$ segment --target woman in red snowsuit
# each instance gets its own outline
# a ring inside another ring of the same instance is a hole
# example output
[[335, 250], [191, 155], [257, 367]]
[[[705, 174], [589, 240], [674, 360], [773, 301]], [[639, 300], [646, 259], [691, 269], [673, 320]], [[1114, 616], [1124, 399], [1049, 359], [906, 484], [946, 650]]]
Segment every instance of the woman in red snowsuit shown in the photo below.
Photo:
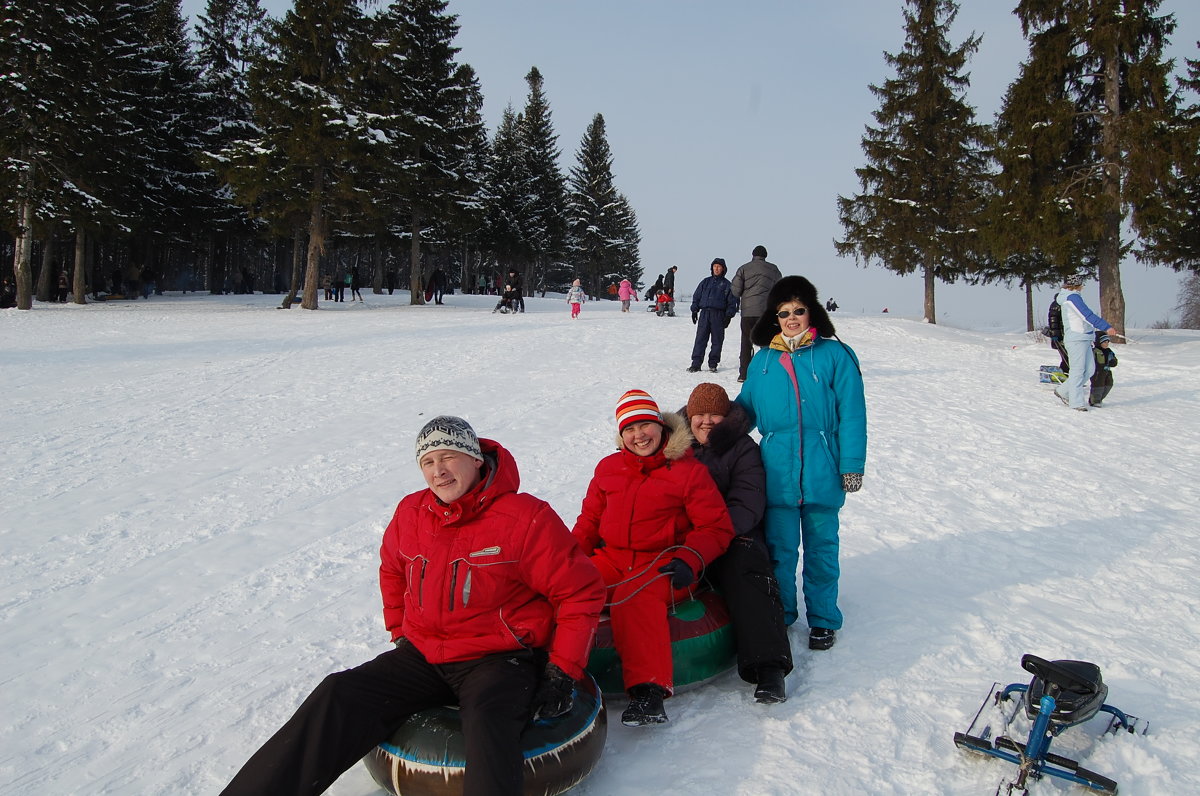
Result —
[[709, 563], [725, 551], [735, 533], [726, 505], [706, 467], [695, 458], [691, 449], [692, 438], [683, 420], [674, 414], [662, 415], [653, 399], [641, 390], [630, 390], [617, 405], [619, 451], [602, 459], [596, 468], [572, 532], [585, 553], [591, 557], [605, 581], [615, 648], [621, 659], [624, 683], [632, 701], [621, 719], [628, 727], [667, 721], [661, 701], [673, 691], [673, 669], [667, 614], [670, 605], [689, 596], [689, 589]]

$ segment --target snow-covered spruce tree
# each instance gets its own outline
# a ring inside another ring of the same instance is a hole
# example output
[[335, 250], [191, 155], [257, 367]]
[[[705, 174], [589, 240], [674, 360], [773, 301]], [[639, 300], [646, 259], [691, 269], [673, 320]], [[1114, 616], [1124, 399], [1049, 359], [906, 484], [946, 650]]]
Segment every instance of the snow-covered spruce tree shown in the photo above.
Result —
[[[598, 113], [587, 128], [576, 154], [576, 164], [569, 170], [567, 204], [567, 259], [572, 266], [574, 275], [582, 276], [588, 293], [594, 296], [599, 295], [603, 280], [619, 273], [625, 279], [618, 247], [623, 243], [623, 232], [612, 171], [613, 160], [607, 139], [604, 118]], [[566, 289], [564, 284], [552, 284], [555, 289]]]
[[[216, 181], [216, 203], [204, 215], [212, 220], [199, 241], [204, 250], [207, 269], [206, 280], [211, 292], [220, 293], [227, 267], [239, 267], [237, 252], [245, 249], [261, 225], [251, 220], [246, 211], [235, 203], [232, 188], [216, 173], [223, 170], [220, 153], [234, 141], [254, 138], [253, 111], [249, 96], [248, 77], [252, 64], [262, 57], [267, 28], [267, 16], [259, 0], [208, 0], [206, 12], [198, 16], [196, 32], [199, 43], [197, 55], [207, 127], [203, 140], [205, 166], [212, 170], [210, 180]], [[293, 229], [278, 230], [289, 236]]]
[[569, 273], [569, 267], [561, 261], [565, 253], [566, 233], [566, 195], [565, 180], [559, 166], [560, 151], [551, 118], [551, 111], [545, 95], [543, 77], [535, 65], [525, 76], [529, 89], [525, 108], [521, 116], [521, 127], [526, 162], [532, 189], [529, 212], [530, 225], [526, 230], [530, 256], [524, 276], [527, 294], [537, 290], [544, 293], [548, 284], [561, 282]]
[[851, 197], [838, 196], [838, 213], [846, 237], [834, 243], [838, 254], [868, 265], [875, 259], [886, 269], [904, 275], [919, 271], [924, 276], [924, 317], [928, 323], [936, 323], [934, 292], [936, 280], [952, 283], [974, 272], [985, 256], [980, 250], [976, 223], [985, 198], [988, 159], [985, 150], [986, 128], [976, 123], [974, 109], [963, 98], [970, 76], [962, 71], [970, 55], [976, 51], [981, 38], [973, 36], [957, 47], [950, 46], [946, 35], [959, 6], [950, 0], [907, 0], [904, 12], [906, 42], [899, 54], [884, 54], [896, 75], [871, 90], [881, 101], [873, 116], [877, 126], [868, 125], [862, 143], [867, 165], [855, 170], [863, 192]]
[[511, 269], [524, 270], [524, 265], [531, 257], [530, 230], [533, 224], [532, 182], [525, 153], [521, 118], [510, 105], [505, 108], [492, 140], [487, 173], [484, 241], [489, 253], [488, 261], [501, 275]]
[[470, 86], [463, 83], [454, 58], [459, 50], [452, 43], [458, 31], [457, 16], [447, 13], [445, 0], [396, 0], [374, 20], [375, 43], [367, 82], [375, 89], [361, 94], [374, 133], [369, 137], [370, 161], [377, 167], [378, 197], [393, 216], [407, 217], [410, 240], [410, 302], [424, 304], [424, 280], [422, 264], [422, 240], [426, 230], [452, 213], [460, 196], [474, 192], [454, 167], [463, 163], [465, 110]]
[[[354, 211], [368, 199], [356, 187], [357, 165], [362, 164], [366, 134], [360, 126], [363, 116], [349, 87], [348, 76], [353, 72], [352, 51], [364, 34], [362, 13], [356, 0], [297, 0], [291, 11], [270, 25], [263, 57], [252, 66], [247, 83], [254, 112], [255, 135], [232, 142], [222, 153], [225, 178], [233, 188], [238, 202], [279, 229], [292, 229], [294, 240], [307, 236], [302, 307], [317, 310], [320, 263], [332, 219]], [[294, 300], [297, 286], [294, 282], [282, 304], [287, 308]]]
[[177, 0], [147, 0], [128, 15], [127, 43], [136, 43], [136, 60], [131, 61], [136, 71], [127, 71], [125, 84], [130, 103], [126, 112], [139, 134], [140, 145], [131, 153], [139, 176], [130, 213], [136, 218], [131, 239], [131, 266], [161, 284], [163, 276], [173, 268], [171, 260], [212, 224], [219, 187], [198, 165], [209, 123], [201, 101], [199, 70], [190, 46]]
[[[1146, 230], [1142, 249], [1136, 253], [1138, 258], [1149, 262], [1168, 265], [1178, 270], [1186, 269], [1200, 271], [1200, 200], [1200, 103], [1193, 101], [1181, 110], [1180, 124], [1176, 128], [1179, 133], [1173, 167], [1173, 179], [1166, 194], [1162, 215], [1156, 224]], [[1178, 79], [1180, 89], [1194, 98], [1200, 95], [1200, 60], [1186, 59], [1187, 75]]]
[[[99, 147], [97, 136], [105, 131], [95, 120], [98, 103], [103, 109], [109, 105], [90, 63], [96, 56], [96, 18], [86, 13], [83, 3], [67, 0], [47, 4], [44, 0], [4, 0], [0, 5], [0, 198], [0, 217], [15, 239], [13, 270], [18, 309], [32, 309], [33, 291], [31, 260], [34, 236], [57, 222], [74, 221], [78, 230], [84, 218], [98, 218], [101, 214], [95, 175], [82, 173], [89, 159], [78, 154]], [[83, 267], [75, 267], [75, 301], [83, 303], [85, 273]]]
[[[450, 171], [458, 176], [458, 185], [452, 196], [452, 204], [444, 217], [448, 240], [457, 241], [462, 248], [462, 266], [461, 277], [464, 290], [475, 288], [482, 259], [482, 239], [488, 198], [487, 183], [490, 146], [482, 114], [483, 96], [474, 68], [462, 63], [456, 70], [455, 80], [462, 88], [462, 104], [455, 114], [454, 128], [459, 139], [455, 156], [449, 165]], [[471, 247], [473, 242], [477, 253], [472, 266]]]
[[1146, 234], [1162, 217], [1162, 201], [1170, 185], [1177, 111], [1168, 84], [1168, 65], [1162, 53], [1175, 24], [1172, 15], [1156, 16], [1161, 0], [1021, 0], [1015, 10], [1030, 45], [1030, 55], [1007, 94], [1001, 122], [1020, 132], [1008, 144], [1019, 148], [1001, 157], [1006, 164], [1027, 156], [1040, 172], [1015, 190], [1036, 187], [1034, 196], [1014, 201], [1026, 223], [1023, 233], [1030, 244], [1066, 268], [1082, 264], [1068, 261], [1094, 255], [1100, 283], [1100, 314], [1124, 332], [1125, 305], [1120, 279], [1120, 260], [1130, 246], [1122, 242], [1122, 224], [1127, 219], [1135, 235]]

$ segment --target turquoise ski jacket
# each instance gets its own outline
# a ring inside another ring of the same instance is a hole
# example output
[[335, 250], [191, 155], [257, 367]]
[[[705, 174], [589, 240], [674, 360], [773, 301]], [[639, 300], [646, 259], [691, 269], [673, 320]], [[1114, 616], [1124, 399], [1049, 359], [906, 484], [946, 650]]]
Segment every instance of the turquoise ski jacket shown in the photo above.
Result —
[[[736, 399], [762, 434], [761, 449], [765, 469], [768, 507], [795, 507], [803, 503], [841, 508], [845, 501], [841, 473], [864, 473], [867, 437], [864, 388], [856, 354], [840, 341], [818, 338], [813, 344], [790, 353], [768, 348], [759, 349], [749, 364], [745, 383]], [[792, 380], [780, 359], [790, 357], [801, 396], [799, 405]]]

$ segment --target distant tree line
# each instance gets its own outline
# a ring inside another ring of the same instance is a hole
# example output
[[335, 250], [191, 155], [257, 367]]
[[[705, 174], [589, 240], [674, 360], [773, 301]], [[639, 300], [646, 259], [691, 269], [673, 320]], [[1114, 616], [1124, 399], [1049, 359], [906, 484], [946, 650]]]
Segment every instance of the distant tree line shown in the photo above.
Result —
[[901, 274], [920, 273], [924, 280], [924, 317], [936, 323], [935, 284], [956, 282], [1020, 284], [1025, 290], [1028, 329], [1036, 328], [1031, 291], [1036, 285], [1060, 284], [1064, 274], [1087, 268], [1100, 279], [1100, 314], [1123, 332], [1126, 318], [1119, 263], [1130, 251], [1139, 261], [1200, 272], [1200, 104], [1200, 60], [1186, 59], [1187, 75], [1172, 77], [1172, 62], [1163, 55], [1175, 26], [1173, 14], [1159, 15], [1160, 0], [1020, 0], [1014, 9], [1030, 48], [992, 126], [980, 124], [964, 96], [970, 80], [964, 66], [981, 41], [974, 35], [954, 47], [947, 32], [959, 9], [954, 0], [904, 0], [905, 41], [901, 52], [885, 54], [895, 76], [871, 88], [881, 103], [861, 142], [866, 162], [857, 171], [862, 193], [837, 199], [844, 237], [834, 243], [839, 253]]
[[258, 288], [284, 294], [283, 304], [316, 308], [321, 278], [357, 267], [373, 287], [408, 285], [413, 303], [422, 303], [426, 276], [438, 267], [464, 290], [495, 286], [494, 276], [515, 268], [534, 291], [563, 290], [579, 276], [596, 296], [610, 281], [641, 280], [638, 221], [630, 202], [615, 188], [603, 115], [596, 114], [579, 146], [576, 165], [564, 176], [542, 75], [535, 66], [525, 77], [530, 92], [520, 113], [509, 107], [490, 139], [481, 116], [483, 98], [474, 69], [456, 61], [457, 20], [443, 0], [298, 0], [280, 20], [270, 19], [257, 0], [209, 0], [191, 41], [176, 0], [3, 0], [0, 45], [0, 271], [15, 282], [19, 308], [53, 297], [61, 272], [68, 272], [74, 302], [85, 303], [87, 294], [150, 280], [162, 288], [220, 292]]

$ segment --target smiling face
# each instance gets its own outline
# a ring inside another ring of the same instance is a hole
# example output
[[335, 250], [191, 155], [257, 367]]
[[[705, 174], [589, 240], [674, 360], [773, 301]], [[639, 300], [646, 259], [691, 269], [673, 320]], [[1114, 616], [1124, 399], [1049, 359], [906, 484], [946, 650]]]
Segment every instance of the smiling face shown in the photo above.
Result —
[[428, 486], [443, 503], [450, 503], [466, 494], [478, 483], [483, 462], [467, 454], [451, 450], [434, 450], [424, 455], [418, 463]]
[[[776, 313], [781, 330], [785, 337], [794, 337], [806, 331], [811, 325], [811, 320], [806, 304], [794, 299], [777, 305]], [[785, 317], [779, 317], [782, 313], [787, 313]]]
[[639, 456], [649, 456], [656, 452], [661, 444], [663, 433], [663, 427], [654, 421], [641, 421], [629, 424], [621, 432], [621, 438], [626, 449]]
[[691, 416], [689, 421], [691, 430], [695, 439], [702, 445], [707, 444], [711, 430], [725, 419], [725, 415], [713, 413], [698, 413]]

